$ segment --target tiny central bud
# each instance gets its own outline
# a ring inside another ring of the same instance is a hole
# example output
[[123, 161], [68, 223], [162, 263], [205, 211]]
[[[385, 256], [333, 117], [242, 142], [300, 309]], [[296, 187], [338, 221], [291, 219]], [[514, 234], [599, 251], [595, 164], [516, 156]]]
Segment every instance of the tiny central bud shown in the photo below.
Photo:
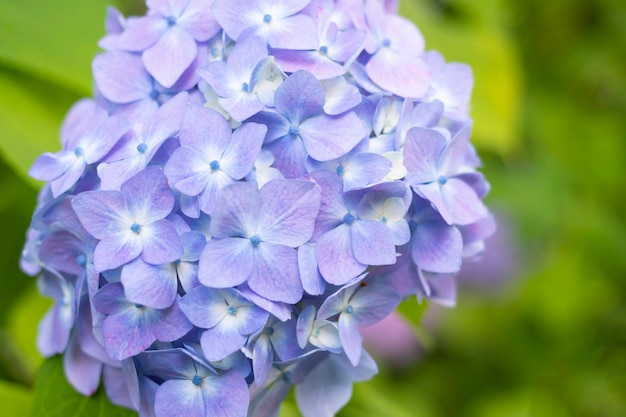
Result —
[[192, 383], [197, 386], [200, 386], [202, 384], [203, 378], [198, 375], [194, 375], [194, 377], [192, 379]]
[[263, 21], [266, 23], [270, 23], [272, 20], [272, 16], [269, 14], [265, 14], [263, 17]]
[[76, 264], [80, 266], [80, 267], [84, 267], [86, 264], [86, 256], [83, 254], [79, 254], [75, 259]]
[[148, 147], [146, 143], [139, 143], [141, 144], [137, 145], [137, 151], [142, 154], [145, 154], [148, 149]]
[[219, 48], [215, 47], [213, 47], [212, 49], [211, 47], [210, 53], [213, 58], [217, 58], [219, 56], [220, 52]]
[[209, 165], [210, 169], [214, 172], [220, 169], [220, 165], [218, 161], [216, 160], [214, 160], [209, 163]]
[[229, 315], [234, 316], [237, 314], [237, 308], [233, 306], [229, 306], [227, 312]]
[[70, 303], [68, 298], [66, 297], [62, 297], [59, 302], [61, 306], [68, 306]]
[[383, 215], [383, 216], [380, 217], [380, 221], [384, 223], [386, 223], [388, 221], [387, 217]]
[[276, 74], [273, 72], [269, 72], [271, 73], [268, 73], [267, 77], [266, 77], [268, 81], [274, 81], [276, 77]]
[[344, 223], [348, 225], [354, 224], [355, 218], [351, 213], [348, 213], [344, 216], [343, 221]]
[[82, 147], [78, 146], [79, 147], [76, 147], [74, 151], [75, 155], [75, 156], [80, 157], [84, 155], [84, 149]]
[[135, 222], [135, 223], [132, 224], [130, 228], [131, 231], [136, 234], [140, 234], [141, 230], [141, 225]]
[[299, 130], [298, 126], [294, 125], [291, 125], [289, 128], [289, 132], [288, 130], [289, 135], [294, 135], [294, 136], [299, 134]]
[[258, 247], [258, 246], [262, 241], [260, 237], [261, 236], [255, 235], [250, 238], [250, 241], [253, 247], [254, 248]]
[[324, 45], [319, 48], [319, 53], [324, 56], [326, 56], [328, 52], [328, 47]]
[[135, 308], [141, 310], [145, 309], [145, 306], [140, 304], [135, 304], [135, 306], [134, 304]]
[[158, 98], [160, 94], [156, 89], [153, 89], [150, 93], [149, 95], [151, 99], [156, 101]]
[[249, 90], [249, 84], [245, 82], [242, 85], [242, 91], [244, 92], [248, 92]]
[[389, 47], [391, 43], [391, 41], [387, 38], [385, 38], [382, 42], [382, 46], [385, 47]]
[[336, 172], [339, 176], [343, 176], [343, 175], [345, 172], [345, 170], [343, 166], [341, 165], [339, 165], [336, 170]]
[[173, 262], [173, 263], [175, 267], [179, 266], [181, 264], [181, 260], [179, 259]]
[[273, 327], [269, 327], [266, 329], [266, 333], [268, 336], [272, 336], [274, 334], [275, 330]]
[[168, 26], [174, 26], [176, 23], [176, 19], [172, 16], [168, 16], [166, 19]]
[[286, 372], [282, 374], [282, 380], [287, 383], [291, 383], [291, 376], [289, 372]]
[[320, 335], [320, 331], [319, 329], [315, 329], [312, 333], [312, 334], [314, 337], [318, 337]]
[[352, 314], [354, 311], [354, 309], [352, 305], [348, 305], [345, 309], [344, 312], [347, 314]]
[[447, 183], [447, 179], [446, 177], [442, 175], [437, 178], [437, 182], [441, 185], [445, 185]]

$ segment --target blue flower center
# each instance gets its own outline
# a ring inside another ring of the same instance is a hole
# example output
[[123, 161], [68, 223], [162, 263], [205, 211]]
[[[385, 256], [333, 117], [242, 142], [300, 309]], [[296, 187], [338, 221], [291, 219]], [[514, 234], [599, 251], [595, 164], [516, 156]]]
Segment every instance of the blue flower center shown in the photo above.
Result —
[[251, 243], [253, 248], [259, 247], [258, 246], [262, 241], [260, 237], [261, 236], [255, 235], [251, 237], [250, 240]]
[[157, 100], [159, 96], [160, 93], [155, 89], [152, 89], [149, 95], [152, 100]]
[[352, 314], [354, 311], [354, 309], [352, 305], [348, 305], [345, 309], [344, 312], [347, 314]]
[[181, 260], [179, 259], [173, 262], [173, 263], [175, 267], [179, 266], [181, 262]]
[[219, 48], [215, 47], [213, 47], [212, 49], [211, 47], [210, 53], [213, 58], [217, 58], [219, 56], [220, 52]]
[[282, 374], [282, 380], [287, 383], [290, 383], [291, 381], [291, 376], [289, 372], [286, 372]]
[[266, 329], [266, 333], [268, 336], [272, 336], [274, 334], [275, 330], [273, 327], [269, 327]]
[[447, 178], [444, 176], [442, 175], [437, 178], [437, 182], [441, 185], [445, 185], [447, 182]]
[[145, 306], [140, 304], [135, 304], [135, 306], [134, 304], [135, 308], [141, 310], [145, 309]]
[[312, 334], [314, 337], [318, 337], [320, 335], [320, 331], [319, 329], [315, 329], [312, 333]]
[[216, 160], [214, 160], [209, 163], [209, 165], [210, 169], [214, 172], [220, 169], [220, 165], [218, 161]]
[[84, 155], [84, 149], [82, 147], [78, 146], [79, 147], [76, 147], [74, 151], [75, 155], [75, 156], [80, 157]]
[[264, 23], [268, 24], [269, 23], [272, 21], [272, 16], [269, 14], [265, 14], [263, 17], [263, 19]]
[[343, 222], [348, 225], [354, 224], [355, 218], [351, 213], [347, 213], [343, 218]]
[[245, 92], [249, 92], [249, 84], [245, 82], [242, 85], [242, 91]]
[[386, 223], [388, 221], [387, 217], [383, 215], [384, 216], [381, 216], [380, 220], [382, 221], [380, 222]]
[[69, 305], [70, 303], [68, 297], [64, 297], [59, 300], [60, 305], [65, 307]]
[[194, 377], [192, 379], [192, 383], [197, 386], [200, 386], [202, 384], [203, 378], [198, 375], [194, 375]]
[[268, 73], [267, 77], [266, 77], [268, 81], [274, 81], [276, 77], [276, 74], [273, 72], [269, 72], [271, 73]]
[[237, 308], [233, 306], [229, 306], [227, 312], [229, 315], [234, 316], [237, 314]]
[[288, 130], [289, 135], [293, 135], [294, 136], [299, 134], [299, 130], [298, 126], [294, 125], [291, 125], [289, 128], [289, 132]]
[[144, 154], [147, 152], [148, 148], [147, 144], [145, 143], [139, 143], [141, 144], [137, 145], [137, 148], [136, 148], [139, 153]]
[[84, 267], [86, 264], [87, 257], [83, 254], [79, 254], [75, 259], [76, 264], [80, 266], [80, 267]]
[[383, 39], [382, 44], [383, 47], [389, 47], [391, 43], [391, 42], [388, 38], [384, 38], [386, 39]]
[[324, 56], [326, 56], [328, 52], [328, 47], [324, 45], [319, 48], [319, 53]]
[[345, 172], [344, 166], [340, 165], [336, 168], [336, 172], [339, 176], [343, 176]]
[[166, 19], [167, 23], [169, 27], [174, 26], [176, 23], [176, 19], [172, 16], [168, 16]]
[[132, 224], [130, 228], [131, 231], [136, 234], [140, 234], [142, 226], [136, 222]]

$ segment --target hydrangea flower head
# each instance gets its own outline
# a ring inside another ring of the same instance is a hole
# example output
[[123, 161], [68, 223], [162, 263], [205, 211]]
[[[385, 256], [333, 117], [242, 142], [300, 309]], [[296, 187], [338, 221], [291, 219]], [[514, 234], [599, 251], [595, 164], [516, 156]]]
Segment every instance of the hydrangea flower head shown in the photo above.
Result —
[[32, 177], [49, 182], [42, 189], [23, 254], [23, 271], [39, 277], [40, 291], [55, 302], [41, 322], [37, 344], [44, 355], [63, 354], [67, 379], [81, 394], [93, 394], [102, 381], [112, 402], [137, 410], [141, 417], [178, 415], [240, 417], [273, 417], [294, 385], [296, 401], [305, 417], [332, 417], [350, 399], [353, 382], [371, 378], [378, 369], [363, 346], [360, 328], [384, 320], [407, 296], [453, 306], [456, 290], [454, 277], [465, 257], [475, 256], [493, 230], [493, 219], [482, 200], [489, 189], [470, 141], [471, 119], [468, 113], [472, 70], [460, 63], [448, 63], [435, 51], [426, 51], [423, 36], [412, 23], [396, 14], [395, 2], [379, 0], [147, 0], [148, 14], [127, 19], [111, 9], [101, 52], [93, 60], [95, 98], [82, 100], [69, 111], [61, 131], [61, 151], [40, 156], [30, 170]]

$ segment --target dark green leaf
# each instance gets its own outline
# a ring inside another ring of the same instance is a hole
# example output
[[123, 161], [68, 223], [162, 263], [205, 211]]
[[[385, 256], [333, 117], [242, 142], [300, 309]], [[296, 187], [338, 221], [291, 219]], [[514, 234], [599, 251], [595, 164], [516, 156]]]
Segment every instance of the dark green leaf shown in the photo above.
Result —
[[75, 391], [66, 380], [63, 370], [62, 357], [59, 356], [46, 360], [38, 374], [35, 386], [33, 406], [30, 417], [130, 417], [137, 416], [135, 412], [111, 404], [102, 389], [91, 397], [85, 397]]
[[32, 393], [23, 387], [0, 380], [0, 404], [2, 404], [2, 410], [0, 414], [4, 416], [22, 416], [27, 415], [31, 407], [32, 397]]

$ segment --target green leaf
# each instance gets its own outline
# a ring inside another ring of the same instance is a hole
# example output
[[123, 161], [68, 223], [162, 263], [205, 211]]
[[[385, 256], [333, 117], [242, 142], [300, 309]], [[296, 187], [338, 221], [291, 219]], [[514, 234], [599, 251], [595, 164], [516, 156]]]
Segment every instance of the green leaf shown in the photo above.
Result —
[[45, 361], [38, 374], [34, 392], [34, 398], [31, 417], [136, 417], [137, 414], [133, 411], [113, 405], [101, 389], [91, 397], [85, 397], [74, 390], [66, 380], [63, 370], [62, 359], [59, 355]]
[[3, 416], [22, 416], [27, 415], [31, 407], [32, 399], [32, 393], [26, 388], [0, 380], [0, 404], [2, 404], [2, 412], [0, 412]]
[[76, 1], [72, 0], [3, 0], [0, 4], [0, 60], [15, 68], [41, 78], [69, 87], [82, 94], [90, 94], [92, 85], [91, 70], [91, 61], [97, 50], [97, 41], [105, 34], [104, 23], [107, 0]]
[[462, 62], [468, 64], [473, 70], [475, 82], [471, 103], [471, 114], [474, 120], [473, 142], [478, 146], [505, 155], [515, 150], [520, 141], [519, 128], [521, 123], [519, 109], [522, 86], [521, 66], [513, 42], [503, 29], [504, 13], [502, 2], [494, 0], [483, 2], [478, 7], [470, 0], [465, 0], [452, 2], [463, 14], [462, 20], [434, 11], [425, 0], [406, 0], [401, 3], [401, 14], [414, 21], [425, 37], [427, 49], [439, 50], [448, 62]]
[[0, 154], [22, 176], [38, 188], [40, 184], [29, 177], [27, 173], [35, 158], [47, 151], [51, 152], [60, 150], [59, 129], [64, 115], [73, 102], [79, 99], [77, 95], [56, 85], [4, 69], [0, 67], [0, 125]]

